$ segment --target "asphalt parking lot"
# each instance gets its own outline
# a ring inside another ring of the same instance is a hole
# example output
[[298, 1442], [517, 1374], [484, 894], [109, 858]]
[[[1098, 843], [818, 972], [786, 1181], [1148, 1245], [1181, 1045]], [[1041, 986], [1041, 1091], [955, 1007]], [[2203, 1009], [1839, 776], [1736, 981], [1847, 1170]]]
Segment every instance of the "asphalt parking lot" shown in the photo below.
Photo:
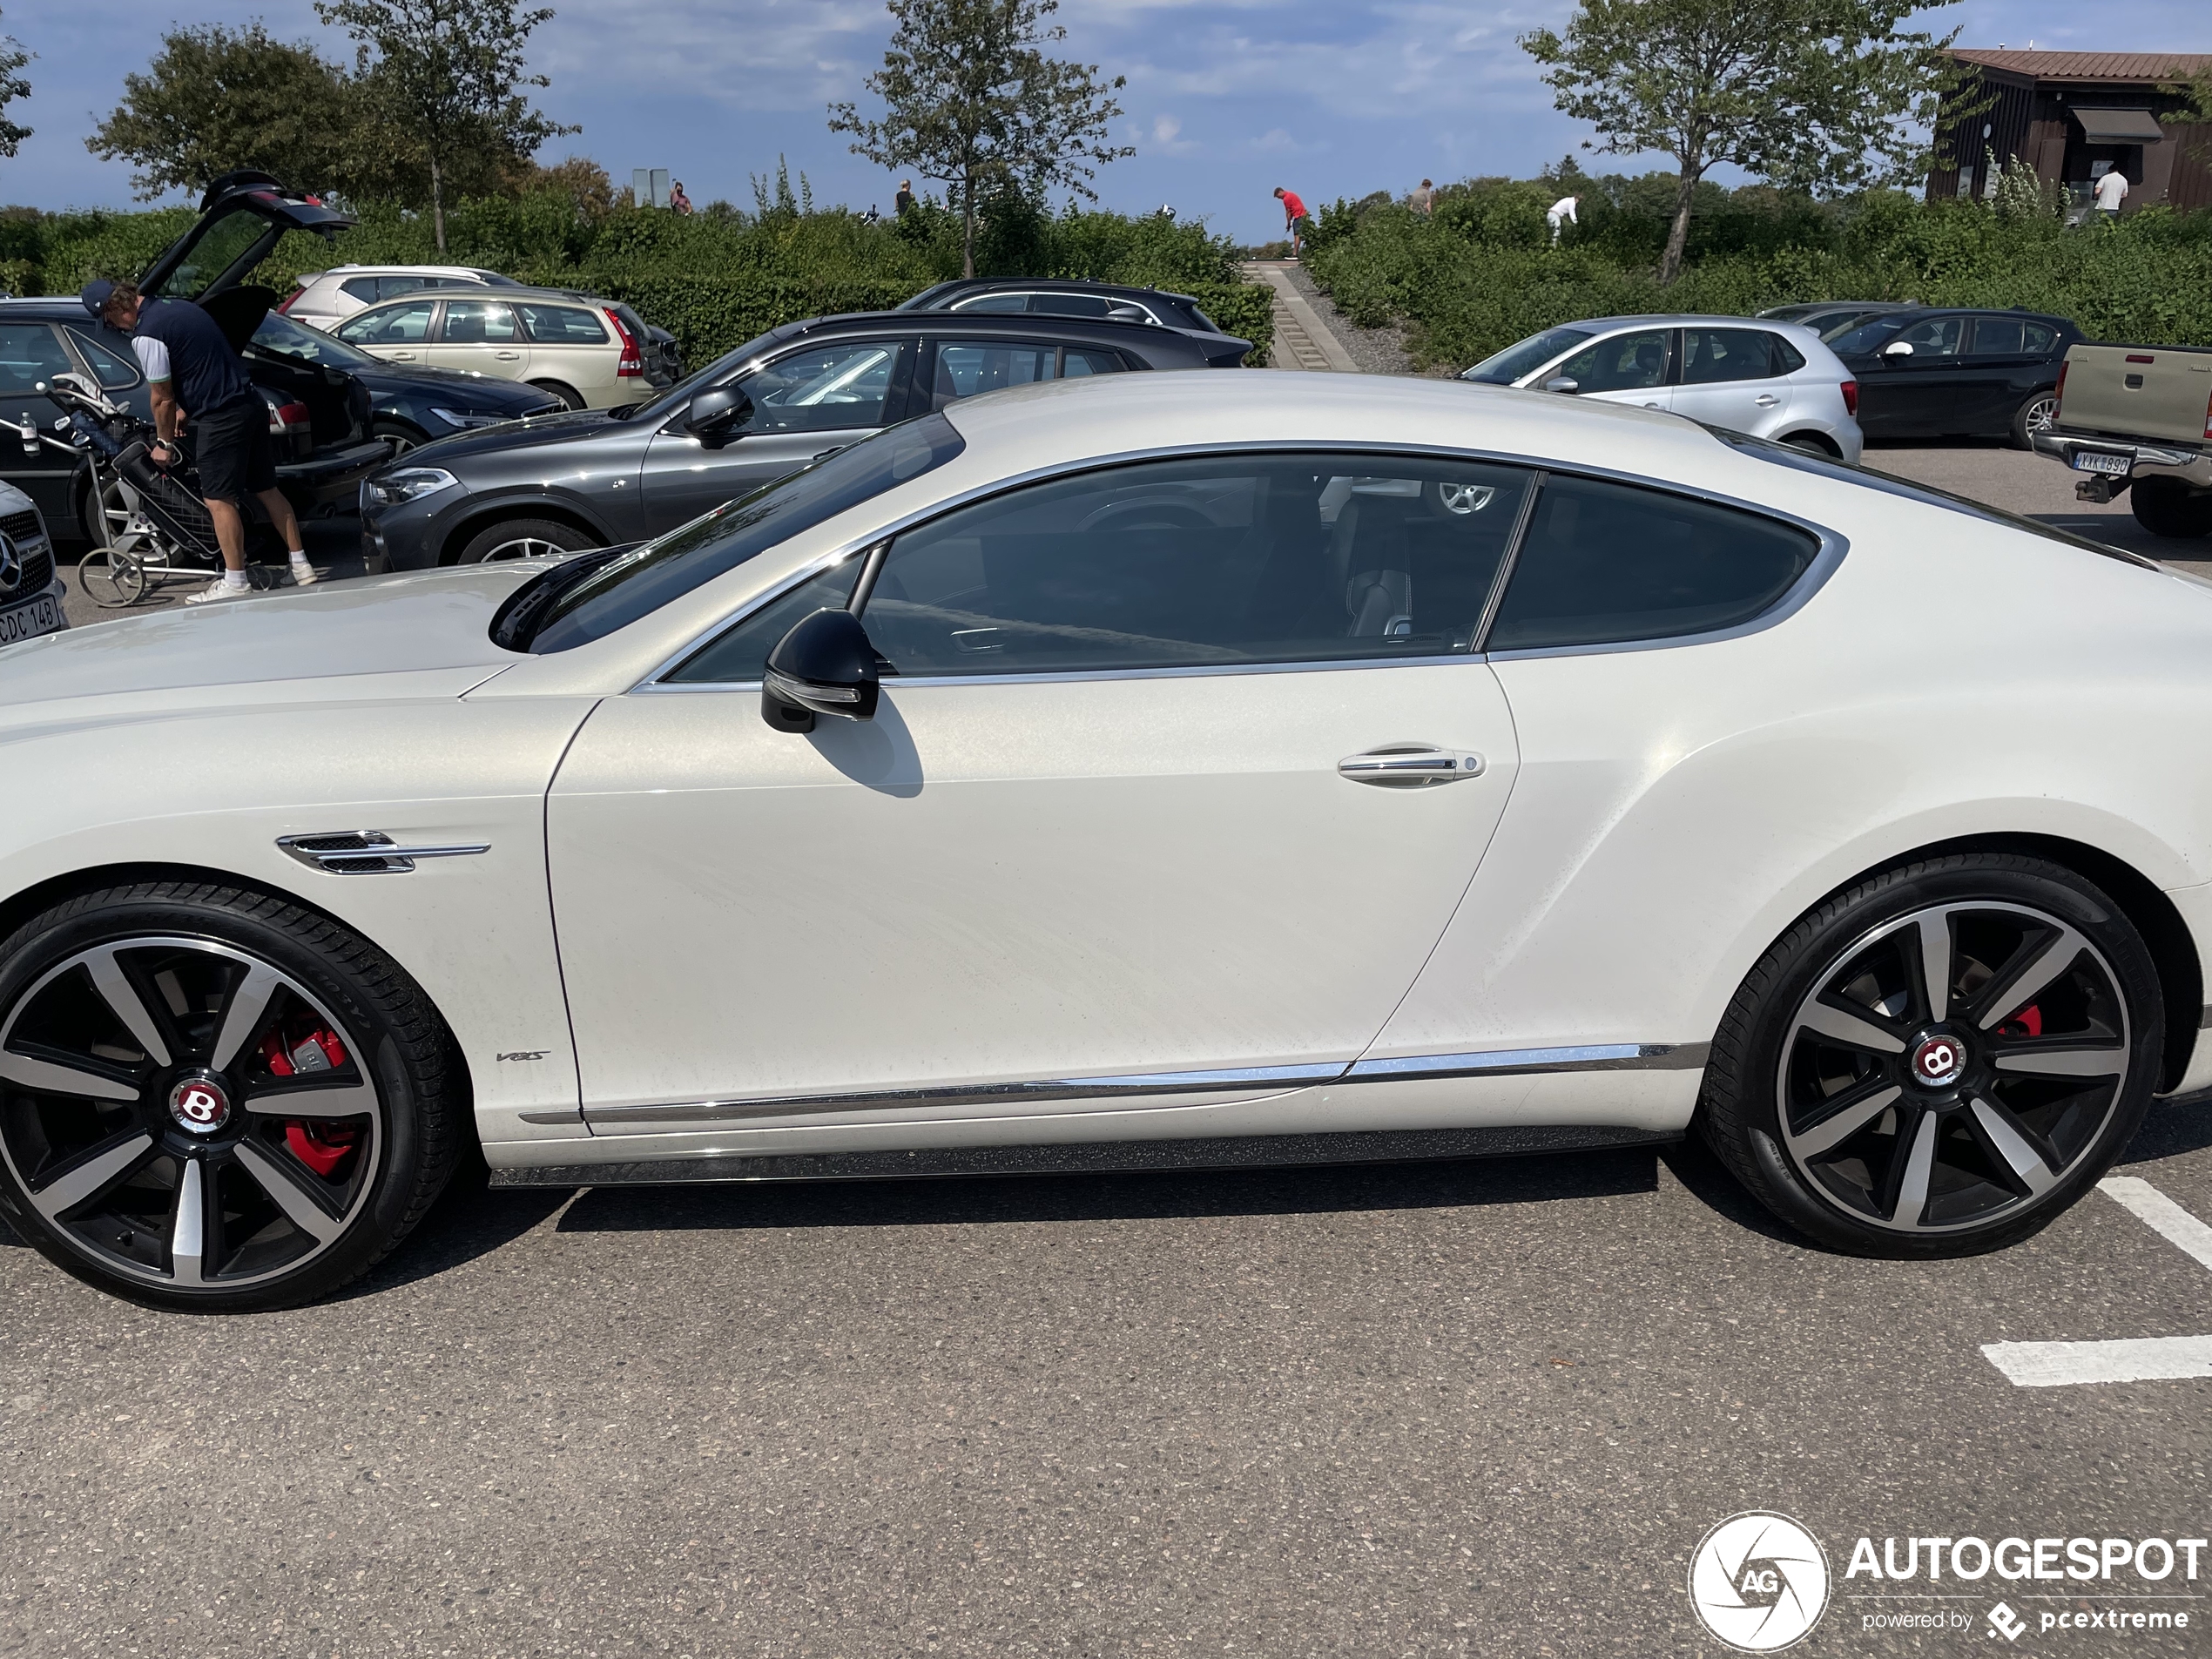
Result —
[[[1796, 1516], [1825, 1547], [1834, 1599], [1799, 1654], [2212, 1653], [2212, 1575], [2115, 1586], [2188, 1629], [2045, 1633], [2040, 1620], [2114, 1606], [2103, 1582], [1886, 1583], [1844, 1572], [1859, 1539], [2205, 1537], [2212, 1378], [2017, 1386], [1983, 1347], [2212, 1335], [2212, 1246], [2147, 1223], [2139, 1187], [2093, 1194], [2034, 1240], [2000, 1255], [1933, 1265], [1854, 1261], [1812, 1250], [1766, 1220], [1699, 1148], [1689, 1146], [1479, 1163], [795, 1187], [496, 1192], [464, 1181], [397, 1257], [339, 1300], [299, 1312], [228, 1319], [154, 1314], [84, 1287], [0, 1232], [0, 1651], [42, 1655], [1715, 1655], [1684, 1595], [1690, 1554], [1715, 1522], [1749, 1508]], [[2125, 510], [2080, 508], [2052, 462], [1981, 448], [1874, 452], [1885, 469], [2146, 543]], [[2161, 1104], [2116, 1173], [2212, 1223], [2212, 1101]], [[2008, 1642], [1985, 1622], [2000, 1595], [2026, 1622]], [[1892, 1616], [1957, 1611], [1963, 1628], [1898, 1629]]]

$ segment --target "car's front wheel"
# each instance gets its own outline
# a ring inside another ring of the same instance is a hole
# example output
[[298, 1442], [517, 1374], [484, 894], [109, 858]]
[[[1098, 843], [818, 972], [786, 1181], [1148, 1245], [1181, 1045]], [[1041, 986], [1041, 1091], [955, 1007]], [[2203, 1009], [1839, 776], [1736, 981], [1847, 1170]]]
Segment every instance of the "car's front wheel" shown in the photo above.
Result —
[[460, 549], [455, 562], [461, 564], [559, 556], [591, 548], [598, 544], [596, 537], [573, 525], [559, 521], [523, 517], [496, 523], [477, 532]]
[[2013, 854], [1969, 853], [1930, 860], [1885, 872], [1823, 903], [1772, 948], [1740, 988], [1715, 1039], [1700, 1113], [1706, 1137], [1745, 1185], [1777, 1216], [1823, 1244], [1854, 1253], [1907, 1258], [1966, 1255], [2005, 1246], [2038, 1231], [2092, 1186], [2130, 1139], [2146, 1110], [2162, 1053], [2162, 1009], [2155, 967], [2141, 935], [2107, 896], [2058, 865]]
[[368, 1270], [413, 1228], [449, 1176], [467, 1116], [448, 1034], [420, 990], [390, 959], [338, 924], [276, 897], [236, 887], [166, 880], [84, 894], [32, 919], [0, 946], [0, 1211], [30, 1243], [78, 1277], [140, 1299], [181, 1309], [234, 1311], [284, 1306], [325, 1294]]

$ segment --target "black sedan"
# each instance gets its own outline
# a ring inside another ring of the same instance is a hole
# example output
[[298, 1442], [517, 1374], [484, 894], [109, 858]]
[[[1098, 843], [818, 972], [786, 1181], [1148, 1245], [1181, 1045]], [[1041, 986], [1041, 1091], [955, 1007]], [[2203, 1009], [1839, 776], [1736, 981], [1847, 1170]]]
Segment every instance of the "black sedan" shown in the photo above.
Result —
[[898, 309], [1097, 318], [1170, 327], [1218, 334], [1223, 332], [1192, 296], [1145, 287], [1065, 280], [1016, 279], [960, 279], [936, 284], [903, 302]]
[[1952, 436], [2006, 438], [2020, 448], [2030, 448], [2033, 434], [2049, 428], [2057, 408], [2057, 383], [2067, 348], [2083, 334], [2068, 319], [2016, 310], [1926, 309], [1874, 317], [1829, 342], [1858, 382], [1858, 422], [1869, 441]]
[[336, 368], [353, 375], [369, 393], [372, 435], [387, 440], [395, 455], [457, 432], [564, 410], [565, 404], [532, 386], [455, 370], [388, 362], [273, 311], [258, 325], [245, 354], [250, 362], [269, 358]]
[[883, 427], [991, 388], [1121, 372], [1238, 367], [1250, 346], [1236, 337], [1140, 323], [1043, 316], [894, 312], [819, 319], [779, 327], [645, 403], [566, 414], [428, 444], [369, 480], [362, 496], [365, 551], [370, 569], [412, 569], [590, 548], [660, 534]]

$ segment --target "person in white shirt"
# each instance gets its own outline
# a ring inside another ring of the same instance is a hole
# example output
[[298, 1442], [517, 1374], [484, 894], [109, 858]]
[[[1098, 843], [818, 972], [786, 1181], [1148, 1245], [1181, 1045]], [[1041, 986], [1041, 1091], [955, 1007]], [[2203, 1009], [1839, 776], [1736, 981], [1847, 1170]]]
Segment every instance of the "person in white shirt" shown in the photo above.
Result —
[[2097, 209], [2108, 218], [2116, 218], [2120, 213], [2122, 203], [2129, 190], [2128, 182], [2119, 168], [2114, 167], [2103, 173], [2096, 181], [2094, 190]]
[[1547, 220], [1552, 243], [1556, 244], [1560, 239], [1563, 226], [1567, 224], [1578, 224], [1577, 212], [1578, 197], [1570, 194], [1555, 202], [1547, 212]]

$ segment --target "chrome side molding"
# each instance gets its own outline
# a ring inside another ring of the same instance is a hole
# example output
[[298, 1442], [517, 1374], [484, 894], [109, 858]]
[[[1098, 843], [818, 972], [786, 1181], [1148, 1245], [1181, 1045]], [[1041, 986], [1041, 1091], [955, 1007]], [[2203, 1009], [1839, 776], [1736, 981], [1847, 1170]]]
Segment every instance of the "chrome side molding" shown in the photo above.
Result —
[[301, 863], [328, 874], [358, 874], [411, 873], [416, 860], [477, 855], [489, 852], [489, 843], [428, 846], [400, 846], [381, 831], [349, 831], [277, 837], [278, 848]]

